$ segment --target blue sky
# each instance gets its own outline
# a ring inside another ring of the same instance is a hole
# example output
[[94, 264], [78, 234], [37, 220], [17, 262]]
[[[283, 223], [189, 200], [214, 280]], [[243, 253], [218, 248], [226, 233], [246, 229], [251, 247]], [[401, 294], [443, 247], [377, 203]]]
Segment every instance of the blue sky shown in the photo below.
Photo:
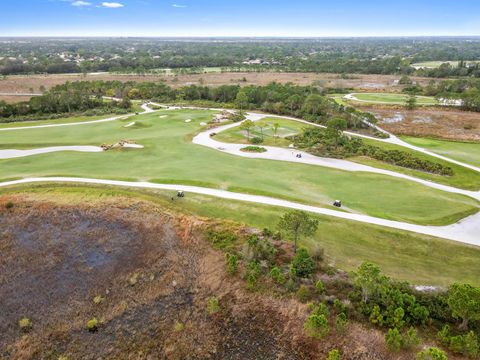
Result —
[[317, 36], [404, 36], [427, 35], [480, 35], [480, 0], [398, 0], [394, 1], [382, 0], [242, 0], [233, 1], [223, 0], [110, 0], [106, 1], [88, 0], [0, 0], [0, 36], [290, 36], [294, 37]]

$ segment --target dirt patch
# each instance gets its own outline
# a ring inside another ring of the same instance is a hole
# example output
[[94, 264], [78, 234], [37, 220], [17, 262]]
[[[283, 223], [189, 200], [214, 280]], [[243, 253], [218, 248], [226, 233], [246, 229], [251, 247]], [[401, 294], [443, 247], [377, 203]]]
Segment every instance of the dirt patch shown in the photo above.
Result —
[[362, 108], [362, 110], [368, 111], [376, 115], [379, 120], [379, 125], [386, 130], [398, 135], [404, 135], [442, 138], [452, 140], [480, 141], [480, 113], [463, 111], [452, 109], [420, 109], [413, 111], [408, 111], [397, 108], [386, 109], [386, 108]]
[[[223, 254], [213, 250], [199, 237], [208, 220], [168, 214], [153, 204], [123, 197], [112, 197], [99, 201], [88, 201], [87, 197], [80, 203], [63, 202], [59, 199], [36, 198], [32, 195], [0, 196], [0, 310], [0, 358], [17, 359], [58, 359], [60, 355], [74, 359], [324, 359], [331, 349], [338, 348], [345, 354], [344, 359], [393, 359], [385, 350], [382, 333], [353, 323], [347, 334], [340, 335], [333, 332], [320, 342], [303, 335], [303, 323], [307, 314], [307, 306], [289, 298], [273, 298], [266, 294], [247, 292], [243, 280], [226, 275]], [[219, 299], [220, 312], [209, 315], [205, 305], [212, 295]], [[32, 320], [33, 328], [26, 334], [21, 333], [17, 322], [24, 315]], [[100, 321], [97, 332], [88, 332], [85, 327], [88, 320], [94, 317]], [[9, 210], [4, 206], [9, 200], [15, 204]], [[411, 358], [402, 353], [394, 358], [405, 359]], [[101, 297], [96, 303], [92, 300]]]

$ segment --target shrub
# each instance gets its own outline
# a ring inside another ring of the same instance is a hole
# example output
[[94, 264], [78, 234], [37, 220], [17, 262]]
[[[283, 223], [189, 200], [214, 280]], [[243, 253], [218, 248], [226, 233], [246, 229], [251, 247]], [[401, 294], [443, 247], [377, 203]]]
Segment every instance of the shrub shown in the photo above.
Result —
[[98, 320], [96, 318], [92, 318], [87, 322], [86, 327], [89, 332], [96, 332], [98, 329]]
[[335, 299], [333, 303], [333, 306], [336, 312], [339, 313], [345, 313], [346, 315], [347, 309], [347, 308], [345, 304], [341, 301], [339, 299]]
[[311, 337], [318, 338], [322, 338], [328, 334], [329, 330], [328, 321], [326, 316], [322, 314], [318, 314], [314, 312], [315, 313], [311, 313], [304, 324], [304, 328], [307, 335]]
[[398, 329], [396, 328], [392, 328], [394, 329], [389, 329], [385, 336], [385, 340], [388, 350], [392, 352], [399, 352], [402, 346], [402, 337]]
[[212, 230], [207, 233], [208, 240], [212, 243], [213, 247], [219, 250], [224, 250], [233, 246], [238, 240], [238, 236], [233, 232], [228, 230], [216, 231]]
[[311, 276], [314, 272], [316, 267], [314, 260], [310, 257], [308, 251], [304, 248], [299, 248], [292, 262], [291, 269], [293, 274], [301, 278], [307, 278]]
[[261, 273], [261, 269], [259, 264], [255, 261], [250, 261], [247, 265], [247, 286], [250, 290], [254, 288], [259, 277]]
[[283, 284], [285, 281], [285, 279], [282, 273], [281, 269], [275, 266], [275, 267], [272, 268], [270, 272], [270, 275], [274, 281], [278, 284]]
[[345, 313], [341, 313], [337, 315], [336, 318], [335, 322], [337, 331], [341, 333], [344, 333], [348, 324], [348, 319]]
[[240, 150], [244, 152], [262, 153], [267, 151], [268, 150], [263, 147], [255, 146], [247, 146], [240, 149]]
[[14, 203], [10, 201], [8, 201], [5, 205], [6, 210], [7, 209], [10, 209], [14, 207]]
[[437, 348], [433, 347], [422, 351], [417, 354], [416, 359], [419, 360], [448, 360], [448, 359], [444, 352]]
[[33, 326], [32, 320], [26, 317], [22, 317], [18, 322], [19, 327], [22, 332], [26, 332], [30, 331]]
[[300, 302], [304, 303], [308, 301], [310, 299], [311, 295], [310, 289], [306, 286], [305, 285], [301, 285], [297, 291], [296, 294], [297, 297]]
[[263, 143], [263, 139], [259, 137], [254, 137], [250, 139], [250, 142], [253, 144], [259, 144]]
[[332, 349], [329, 353], [327, 360], [341, 360], [341, 356], [339, 350], [335, 349], [333, 351]]
[[232, 275], [236, 273], [238, 268], [238, 256], [227, 253], [226, 252], [225, 257], [227, 268], [227, 272]]
[[418, 336], [417, 330], [413, 327], [410, 327], [407, 332], [403, 335], [402, 340], [402, 347], [409, 349], [415, 348], [416, 347], [420, 344], [420, 340]]
[[216, 313], [220, 310], [219, 300], [214, 296], [213, 296], [209, 298], [207, 302], [207, 310], [208, 314], [212, 315]]
[[325, 287], [322, 281], [320, 280], [318, 280], [315, 284], [315, 290], [317, 294], [323, 294], [325, 291]]
[[183, 323], [176, 321], [174, 327], [174, 331], [177, 332], [181, 332], [183, 331], [185, 327]]
[[105, 300], [102, 296], [98, 295], [93, 298], [93, 302], [95, 305], [99, 305], [100, 304]]

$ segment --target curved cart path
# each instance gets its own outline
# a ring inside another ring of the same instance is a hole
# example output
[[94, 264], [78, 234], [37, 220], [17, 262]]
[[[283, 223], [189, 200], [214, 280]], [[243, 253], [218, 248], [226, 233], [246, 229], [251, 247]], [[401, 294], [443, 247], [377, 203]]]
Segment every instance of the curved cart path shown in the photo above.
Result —
[[388, 220], [360, 214], [355, 214], [297, 203], [285, 200], [262, 196], [238, 193], [223, 190], [193, 186], [169, 184], [161, 184], [146, 182], [133, 182], [99, 179], [64, 177], [46, 177], [44, 178], [28, 178], [0, 183], [1, 187], [23, 184], [47, 182], [96, 184], [126, 187], [154, 189], [173, 191], [181, 191], [211, 196], [231, 200], [235, 200], [299, 210], [307, 211], [313, 213], [382, 226], [428, 235], [464, 243], [474, 245], [480, 246], [480, 238], [478, 234], [480, 231], [480, 213], [466, 218], [455, 224], [446, 226], [424, 226]]
[[[471, 191], [440, 184], [434, 182], [395, 172], [356, 163], [350, 161], [330, 158], [324, 158], [312, 155], [308, 153], [292, 149], [267, 146], [261, 146], [268, 150], [262, 153], [252, 153], [240, 151], [247, 145], [243, 144], [225, 143], [215, 140], [214, 134], [239, 126], [241, 122], [222, 126], [201, 132], [192, 139], [193, 143], [204, 146], [233, 155], [250, 158], [284, 161], [314, 165], [355, 172], [370, 172], [394, 177], [416, 182], [429, 187], [448, 192], [461, 194], [480, 200], [480, 191]], [[268, 116], [263, 114], [249, 113], [246, 116], [248, 120], [257, 121]], [[311, 123], [298, 119], [296, 120], [310, 125]], [[301, 158], [296, 157], [297, 154], [302, 154]]]

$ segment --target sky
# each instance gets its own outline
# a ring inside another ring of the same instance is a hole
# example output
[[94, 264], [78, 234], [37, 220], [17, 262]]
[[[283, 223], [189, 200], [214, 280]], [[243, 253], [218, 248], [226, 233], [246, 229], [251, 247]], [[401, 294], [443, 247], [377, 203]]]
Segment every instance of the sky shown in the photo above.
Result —
[[0, 0], [0, 36], [110, 36], [193, 37], [216, 36], [316, 37], [371, 36], [480, 36], [480, 0], [398, 0], [394, 1], [382, 0], [210, 0], [111, 0], [107, 1], [91, 0]]

